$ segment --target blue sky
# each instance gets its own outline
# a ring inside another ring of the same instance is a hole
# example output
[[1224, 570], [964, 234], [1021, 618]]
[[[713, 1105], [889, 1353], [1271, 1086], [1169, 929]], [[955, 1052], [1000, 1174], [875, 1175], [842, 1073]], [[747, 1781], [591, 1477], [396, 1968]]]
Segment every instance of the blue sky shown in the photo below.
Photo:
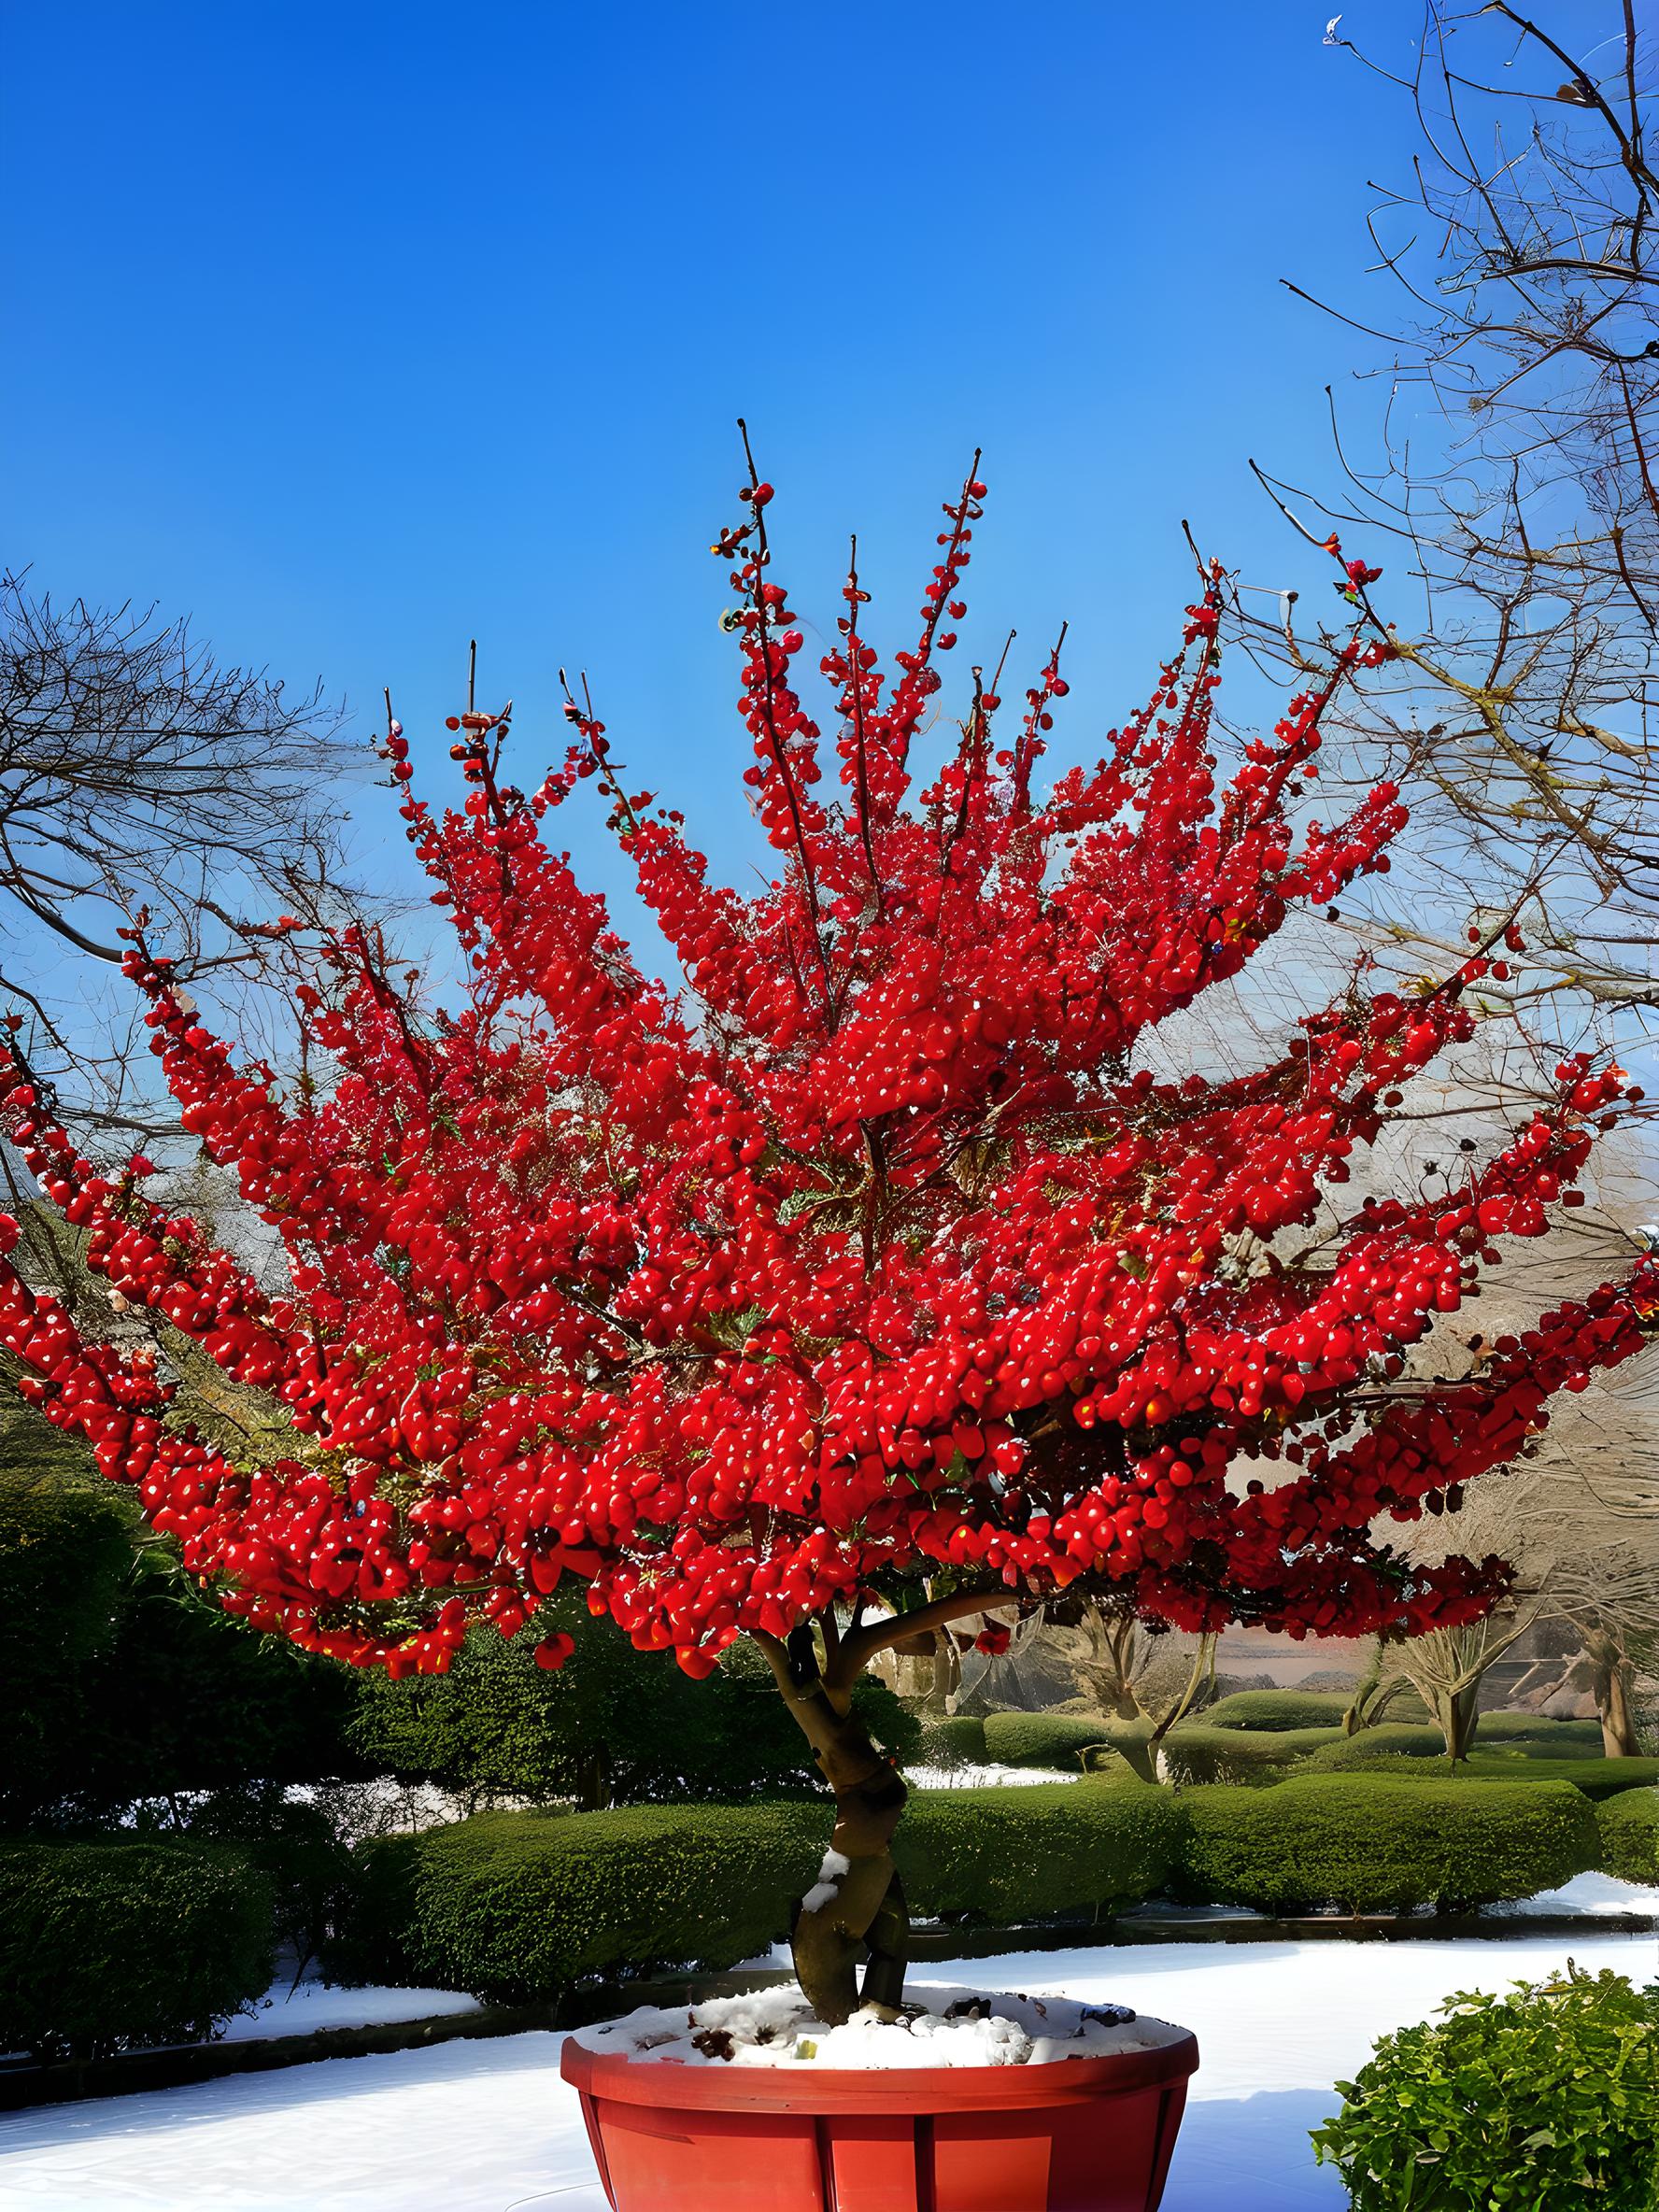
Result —
[[[584, 665], [631, 775], [673, 789], [719, 860], [746, 850], [722, 572], [705, 550], [740, 478], [733, 417], [747, 415], [769, 478], [779, 564], [804, 615], [830, 628], [851, 529], [876, 594], [872, 633], [897, 643], [912, 626], [939, 510], [978, 444], [992, 498], [971, 582], [967, 661], [1016, 624], [1034, 661], [1062, 616], [1071, 619], [1070, 735], [1084, 748], [1126, 709], [1176, 631], [1190, 576], [1179, 520], [1264, 583], [1309, 577], [1303, 556], [1247, 477], [1249, 452], [1293, 476], [1330, 478], [1322, 386], [1352, 372], [1355, 341], [1283, 291], [1281, 276], [1363, 300], [1367, 177], [1402, 173], [1411, 140], [1405, 106], [1324, 37], [1325, 0], [903, 6], [430, 5], [428, 0], [22, 7], [6, 16], [5, 206], [6, 559], [54, 590], [187, 611], [220, 651], [346, 695], [366, 737], [388, 681], [422, 759], [442, 765], [474, 633], [488, 702], [513, 692], [526, 773], [562, 749], [553, 672]], [[1377, 50], [1405, 54], [1416, 7], [1368, 0], [1342, 26]], [[357, 806], [369, 862], [397, 866], [396, 824], [372, 797]]]

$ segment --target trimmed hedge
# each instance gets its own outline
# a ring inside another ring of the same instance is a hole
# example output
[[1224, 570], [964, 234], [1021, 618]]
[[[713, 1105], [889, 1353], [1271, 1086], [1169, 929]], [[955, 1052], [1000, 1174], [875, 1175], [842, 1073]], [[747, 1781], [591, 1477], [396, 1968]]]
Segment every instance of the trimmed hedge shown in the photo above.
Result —
[[1604, 1759], [1576, 1755], [1562, 1759], [1516, 1754], [1513, 1749], [1482, 1754], [1478, 1746], [1472, 1756], [1451, 1772], [1442, 1757], [1437, 1764], [1422, 1757], [1383, 1752], [1360, 1759], [1321, 1754], [1308, 1761], [1306, 1769], [1312, 1776], [1329, 1775], [1368, 1776], [1393, 1780], [1451, 1780], [1463, 1783], [1532, 1784], [1567, 1782], [1594, 1802], [1659, 1783], [1659, 1759]]
[[25, 2049], [43, 2059], [102, 2057], [129, 2047], [200, 2040], [264, 1993], [273, 1972], [273, 1896], [270, 1879], [239, 1850], [191, 1842], [124, 1840], [93, 1842], [13, 1841], [0, 1843], [0, 2050]]
[[1174, 1879], [1182, 1860], [1185, 1823], [1180, 1802], [1170, 1794], [1132, 1780], [916, 1793], [907, 1808], [893, 1846], [912, 1912], [999, 1925], [1072, 1917], [1104, 1918], [1166, 1890]]
[[1444, 1737], [1433, 1724], [1383, 1723], [1351, 1737], [1343, 1736], [1314, 1752], [1308, 1764], [1320, 1771], [1355, 1771], [1381, 1765], [1390, 1766], [1402, 1760], [1439, 1760], [1443, 1765], [1446, 1756]]
[[1639, 1790], [1620, 1794], [1597, 1808], [1597, 1820], [1601, 1841], [1601, 1867], [1606, 1872], [1631, 1882], [1659, 1886], [1659, 1790]]
[[1259, 1690], [1235, 1693], [1205, 1709], [1200, 1718], [1204, 1726], [1241, 1731], [1285, 1732], [1340, 1727], [1352, 1700], [1350, 1693], [1286, 1690]]
[[1100, 1716], [994, 1710], [984, 1722], [985, 1751], [992, 1763], [1077, 1770], [1080, 1753], [1087, 1748], [1112, 1742], [1115, 1736], [1126, 1733], [1127, 1725]]
[[1167, 1737], [1162, 1747], [1166, 1768], [1171, 1780], [1182, 1788], [1227, 1783], [1257, 1786], [1277, 1782], [1293, 1765], [1344, 1740], [1339, 1728], [1328, 1727], [1276, 1730], [1212, 1727], [1202, 1723], [1180, 1726]]
[[[787, 1929], [790, 1906], [816, 1879], [831, 1820], [828, 1801], [733, 1807], [634, 1808], [592, 1814], [496, 1813], [435, 1830], [362, 1844], [350, 1925], [325, 1953], [330, 1970], [345, 1978], [462, 1988], [489, 2002], [549, 1999], [588, 1978], [685, 1964], [718, 1970], [765, 1948]], [[1001, 1924], [1040, 1918], [1102, 1917], [1168, 1888], [1180, 1864], [1184, 1820], [1170, 1794], [1134, 1783], [915, 1793], [894, 1847], [913, 1913]]]
[[988, 1757], [985, 1723], [978, 1715], [953, 1715], [925, 1725], [914, 1757], [914, 1764], [946, 1767], [985, 1763]]
[[486, 2001], [514, 2003], [549, 1997], [589, 1978], [686, 1964], [722, 1969], [768, 1946], [787, 1924], [789, 1903], [815, 1881], [831, 1822], [831, 1807], [825, 1799], [742, 1806], [633, 1807], [595, 1813], [494, 1813], [412, 1836], [375, 1839], [358, 1847], [359, 1882], [348, 1932], [324, 1953], [329, 1971], [343, 1976], [463, 1989]]
[[1193, 1897], [1243, 1905], [1272, 1913], [1299, 1913], [1334, 1906], [1354, 1912], [1391, 1912], [1426, 1905], [1457, 1910], [1554, 1889], [1597, 1863], [1600, 1843], [1594, 1811], [1581, 1794], [1559, 1784], [1497, 1784], [1473, 1791], [1459, 1782], [1327, 1777], [1287, 1780], [1269, 1792], [1196, 1788], [1181, 1799], [1189, 1825], [1184, 1888]]
[[1515, 1741], [1537, 1742], [1557, 1747], [1562, 1755], [1567, 1755], [1567, 1747], [1581, 1744], [1593, 1753], [1600, 1753], [1603, 1742], [1601, 1725], [1595, 1720], [1557, 1720], [1521, 1711], [1495, 1710], [1479, 1715], [1476, 1743], [1496, 1744]]

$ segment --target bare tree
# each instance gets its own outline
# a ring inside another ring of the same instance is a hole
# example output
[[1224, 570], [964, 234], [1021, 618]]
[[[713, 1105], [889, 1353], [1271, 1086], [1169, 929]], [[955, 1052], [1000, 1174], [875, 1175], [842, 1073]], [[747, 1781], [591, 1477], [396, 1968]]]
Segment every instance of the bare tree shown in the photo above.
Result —
[[[1635, 1014], [1645, 1030], [1659, 1004], [1659, 769], [1652, 731], [1659, 601], [1659, 177], [1647, 152], [1655, 91], [1652, 56], [1630, 0], [1579, 10], [1553, 30], [1497, 0], [1479, 8], [1426, 7], [1405, 69], [1358, 55], [1410, 102], [1419, 143], [1407, 178], [1379, 191], [1369, 228], [1381, 298], [1322, 287], [1319, 304], [1378, 346], [1378, 364], [1334, 411], [1342, 489], [1319, 496], [1257, 472], [1315, 546], [1344, 537], [1336, 586], [1353, 599], [1366, 594], [1345, 566], [1351, 550], [1387, 565], [1385, 624], [1397, 650], [1350, 725], [1354, 772], [1373, 776], [1383, 745], [1398, 764], [1418, 815], [1417, 864], [1439, 863], [1439, 913], [1398, 901], [1393, 933], [1442, 954], [1512, 919], [1524, 924], [1530, 962], [1510, 999]], [[1253, 650], [1299, 661], [1320, 656], [1320, 622], [1306, 623], [1296, 594], [1241, 586], [1236, 606]]]
[[316, 690], [296, 696], [264, 672], [220, 664], [182, 621], [163, 621], [153, 611], [56, 603], [10, 573], [0, 578], [0, 994], [30, 1014], [31, 1047], [45, 1074], [73, 1072], [83, 1107], [98, 1101], [120, 1122], [133, 1089], [122, 1032], [87, 1024], [87, 963], [120, 963], [120, 930], [136, 906], [149, 907], [187, 976], [228, 984], [262, 967], [280, 940], [270, 929], [286, 909], [303, 922], [314, 918], [340, 874], [338, 795], [326, 787], [353, 765], [339, 737], [340, 716]]

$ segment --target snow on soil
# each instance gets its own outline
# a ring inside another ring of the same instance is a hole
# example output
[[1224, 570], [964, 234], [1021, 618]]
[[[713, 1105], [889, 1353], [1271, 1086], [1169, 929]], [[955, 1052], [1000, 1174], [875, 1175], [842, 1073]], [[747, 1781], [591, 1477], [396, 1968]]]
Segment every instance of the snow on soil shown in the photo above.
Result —
[[915, 1789], [965, 1789], [1076, 1782], [1082, 1780], [1081, 1768], [1064, 1769], [986, 1764], [945, 1766], [917, 1765], [904, 1768], [906, 1781]]
[[412, 1988], [335, 1988], [309, 1979], [292, 1987], [282, 1981], [272, 1988], [254, 2013], [236, 2017], [226, 2025], [221, 2040], [239, 2041], [303, 2035], [319, 2030], [369, 2027], [478, 2011], [477, 2000], [456, 1992]]
[[694, 2007], [641, 2007], [622, 2019], [575, 2031], [577, 2043], [601, 2054], [623, 2049], [659, 2062], [779, 2068], [813, 2063], [821, 2067], [891, 2071], [904, 2068], [1038, 2064], [1159, 2048], [1179, 2038], [1184, 2030], [1156, 2020], [1109, 2021], [1090, 2016], [1086, 2005], [1061, 1996], [992, 1995], [966, 1987], [908, 1983], [906, 1999], [926, 2008], [918, 2017], [888, 2022], [862, 2011], [843, 2026], [826, 2027], [816, 2020], [798, 1986], [792, 1983], [705, 2002]]
[[[184, 2088], [0, 2116], [0, 2202], [7, 2212], [605, 2212], [574, 2094], [558, 2077], [559, 2035], [536, 2033], [234, 2077]], [[1347, 2195], [1334, 2172], [1313, 2166], [1306, 2132], [1336, 2110], [1332, 2081], [1352, 2077], [1382, 2033], [1425, 2019], [1446, 1994], [1558, 1972], [1569, 1952], [1585, 1968], [1613, 1967], [1641, 1981], [1659, 1972], [1659, 1951], [1651, 1936], [1578, 1933], [1472, 1941], [1189, 1943], [1022, 1954], [934, 1967], [942, 1978], [985, 1982], [1090, 2003], [1119, 2003], [1192, 2026], [1201, 2048], [1163, 2212], [1342, 2212]]]

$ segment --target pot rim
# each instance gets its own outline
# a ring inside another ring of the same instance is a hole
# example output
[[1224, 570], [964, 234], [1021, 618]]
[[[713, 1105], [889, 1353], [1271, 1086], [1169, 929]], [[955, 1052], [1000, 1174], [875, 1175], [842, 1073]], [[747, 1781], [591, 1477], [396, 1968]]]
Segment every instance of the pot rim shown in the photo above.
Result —
[[1075, 2104], [1187, 2079], [1200, 2063], [1197, 2037], [1184, 2029], [1174, 2040], [1152, 2049], [1020, 2064], [872, 2069], [697, 2065], [621, 2051], [598, 2053], [567, 2035], [560, 2055], [560, 2074], [586, 2096], [665, 2109], [916, 2113], [1029, 2108]]

